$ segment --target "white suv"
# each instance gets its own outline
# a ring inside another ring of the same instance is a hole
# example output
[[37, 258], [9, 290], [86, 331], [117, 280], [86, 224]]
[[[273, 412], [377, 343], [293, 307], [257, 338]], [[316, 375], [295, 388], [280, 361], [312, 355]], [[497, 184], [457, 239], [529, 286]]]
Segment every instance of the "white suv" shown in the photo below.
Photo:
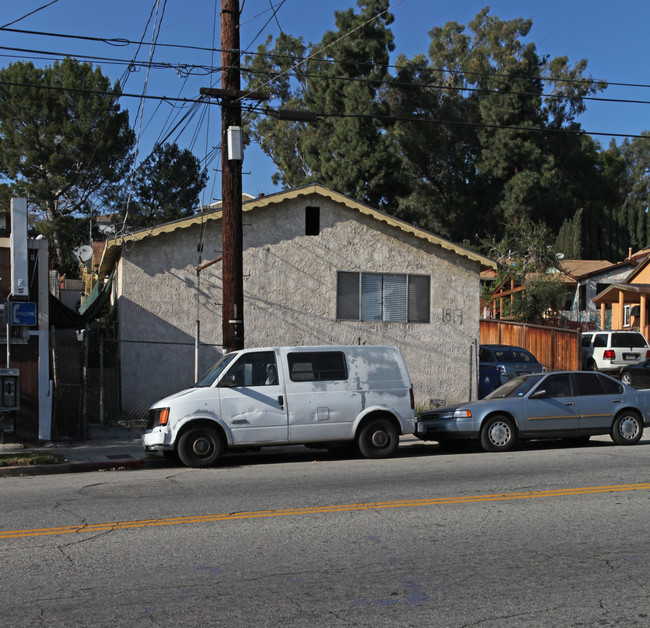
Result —
[[633, 364], [643, 363], [646, 359], [650, 359], [650, 347], [642, 334], [637, 331], [597, 331], [593, 332], [583, 332], [582, 337], [582, 369], [587, 370], [595, 370], [613, 373], [618, 373], [621, 368]]

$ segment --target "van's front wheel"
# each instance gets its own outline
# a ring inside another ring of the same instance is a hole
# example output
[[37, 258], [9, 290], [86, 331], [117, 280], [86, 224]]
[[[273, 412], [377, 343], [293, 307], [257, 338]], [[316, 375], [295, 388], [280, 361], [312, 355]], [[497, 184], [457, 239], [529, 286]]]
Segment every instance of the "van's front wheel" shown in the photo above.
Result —
[[178, 455], [181, 461], [185, 466], [197, 468], [204, 468], [214, 465], [223, 452], [224, 448], [223, 439], [216, 429], [208, 426], [199, 426], [189, 429], [181, 435], [178, 444]]
[[382, 418], [371, 420], [363, 427], [359, 433], [357, 442], [359, 450], [364, 457], [373, 459], [387, 457], [393, 454], [397, 448], [399, 443], [399, 437], [398, 432], [395, 426], [389, 419]]

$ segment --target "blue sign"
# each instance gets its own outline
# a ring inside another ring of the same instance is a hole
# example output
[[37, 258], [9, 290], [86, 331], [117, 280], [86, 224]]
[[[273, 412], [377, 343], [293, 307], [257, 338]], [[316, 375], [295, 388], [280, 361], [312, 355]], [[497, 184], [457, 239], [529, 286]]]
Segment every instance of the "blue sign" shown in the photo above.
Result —
[[37, 326], [37, 310], [35, 302], [8, 302], [10, 313], [9, 324], [12, 326]]

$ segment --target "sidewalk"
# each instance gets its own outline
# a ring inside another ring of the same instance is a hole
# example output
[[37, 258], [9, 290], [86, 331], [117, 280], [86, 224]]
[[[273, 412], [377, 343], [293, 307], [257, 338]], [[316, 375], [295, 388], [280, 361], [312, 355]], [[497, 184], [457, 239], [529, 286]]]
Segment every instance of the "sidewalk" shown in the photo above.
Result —
[[[115, 434], [91, 440], [75, 442], [50, 442], [40, 445], [31, 446], [18, 443], [0, 444], [0, 454], [45, 453], [62, 455], [66, 461], [60, 464], [53, 464], [5, 467], [0, 467], [0, 477], [30, 475], [50, 474], [111, 469], [134, 469], [159, 463], [156, 457], [144, 451], [140, 435], [116, 432]], [[164, 460], [160, 455], [160, 462]]]

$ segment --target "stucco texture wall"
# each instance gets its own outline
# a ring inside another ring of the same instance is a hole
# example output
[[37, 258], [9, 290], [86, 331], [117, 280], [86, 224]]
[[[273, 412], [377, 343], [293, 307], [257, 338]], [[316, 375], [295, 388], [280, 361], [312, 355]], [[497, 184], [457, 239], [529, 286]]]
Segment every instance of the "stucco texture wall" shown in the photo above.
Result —
[[[320, 195], [286, 200], [281, 204], [244, 212], [244, 308], [245, 346], [328, 344], [385, 344], [398, 346], [404, 355], [414, 386], [417, 406], [428, 407], [433, 403], [467, 400], [475, 387], [472, 360], [479, 337], [479, 264]], [[195, 322], [199, 319], [202, 343], [221, 344], [221, 263], [202, 271], [197, 284], [199, 229], [197, 225], [136, 243], [121, 259], [118, 289], [118, 303], [121, 339], [134, 341], [194, 343]], [[431, 276], [431, 321], [427, 324], [336, 320], [337, 271], [422, 274]], [[122, 360], [123, 402], [126, 407], [162, 391], [155, 381], [162, 379], [170, 393], [194, 382], [193, 345], [190, 360], [182, 354], [173, 368], [168, 364], [171, 350], [154, 344], [146, 346], [154, 362], [131, 369]], [[204, 228], [202, 262], [209, 261], [221, 254], [220, 222], [211, 222]], [[305, 236], [305, 206], [320, 206], [320, 232], [314, 236]], [[210, 356], [202, 361], [202, 369], [216, 357], [216, 348], [200, 350]]]

